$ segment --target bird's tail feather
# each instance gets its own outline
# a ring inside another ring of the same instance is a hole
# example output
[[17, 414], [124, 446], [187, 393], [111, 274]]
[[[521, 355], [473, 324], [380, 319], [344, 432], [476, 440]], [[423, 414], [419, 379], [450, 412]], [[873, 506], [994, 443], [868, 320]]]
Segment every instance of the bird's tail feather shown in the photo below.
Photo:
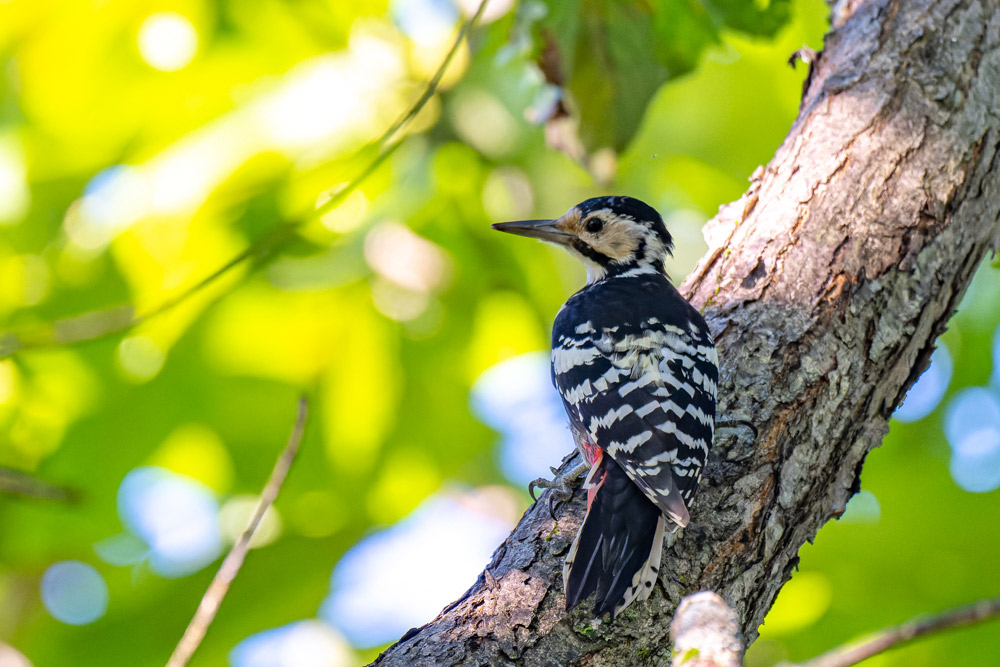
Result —
[[588, 478], [591, 495], [587, 513], [564, 565], [564, 580], [566, 595], [566, 609], [570, 609], [596, 591], [597, 595], [594, 605], [595, 616], [611, 611], [613, 617], [636, 599], [646, 599], [652, 590], [659, 572], [664, 530], [664, 519], [658, 507], [648, 500], [611, 457], [603, 456], [596, 462]]

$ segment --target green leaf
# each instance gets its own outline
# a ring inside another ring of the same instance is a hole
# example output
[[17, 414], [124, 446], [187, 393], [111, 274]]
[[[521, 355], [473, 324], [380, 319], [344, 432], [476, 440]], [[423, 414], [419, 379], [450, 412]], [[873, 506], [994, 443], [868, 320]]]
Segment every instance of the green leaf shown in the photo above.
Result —
[[656, 56], [669, 70], [674, 77], [684, 74], [695, 67], [702, 52], [707, 48], [719, 42], [718, 25], [721, 21], [712, 14], [697, 0], [654, 0], [655, 4], [653, 24], [656, 34]]
[[790, 17], [790, 0], [705, 0], [706, 9], [721, 20], [722, 24], [727, 28], [752, 35], [773, 37], [777, 31], [787, 23]]
[[569, 89], [579, 110], [582, 138], [586, 147], [591, 150], [606, 146], [621, 150], [632, 137], [652, 96], [669, 75], [668, 70], [657, 60], [650, 57], [655, 49], [656, 41], [650, 15], [631, 4], [605, 1], [592, 3], [597, 6], [583, 17], [576, 53], [577, 68], [570, 80]]
[[758, 0], [752, 3], [741, 0], [657, 0], [630, 2], [619, 0], [585, 0], [577, 4], [546, 0], [548, 15], [539, 23], [540, 50], [544, 52], [543, 67], [550, 82], [564, 87], [571, 99], [570, 107], [579, 118], [581, 139], [588, 153], [604, 147], [623, 150], [636, 132], [648, 103], [662, 84], [694, 69], [705, 49], [720, 43], [722, 31], [729, 29], [753, 35], [772, 36], [789, 18], [789, 0]]

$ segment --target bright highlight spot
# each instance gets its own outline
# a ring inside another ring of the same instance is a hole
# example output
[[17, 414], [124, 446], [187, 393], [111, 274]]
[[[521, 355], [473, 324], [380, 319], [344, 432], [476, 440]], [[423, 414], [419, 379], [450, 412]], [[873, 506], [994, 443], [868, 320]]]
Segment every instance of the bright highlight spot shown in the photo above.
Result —
[[126, 378], [135, 382], [145, 382], [155, 377], [162, 369], [165, 359], [165, 353], [153, 340], [146, 336], [139, 335], [127, 337], [118, 344], [116, 357], [119, 369]]
[[118, 496], [118, 511], [124, 526], [148, 544], [150, 564], [153, 570], [166, 577], [180, 577], [196, 572], [215, 560], [222, 548], [218, 519], [218, 507], [214, 495], [204, 485], [185, 477], [157, 467], [140, 467], [128, 473], [120, 486]]
[[145, 174], [140, 168], [123, 165], [118, 165], [101, 171], [87, 184], [83, 197], [71, 207], [66, 216], [65, 225], [67, 233], [75, 246], [86, 250], [101, 249], [123, 231], [147, 213], [150, 205], [150, 186]]
[[423, 315], [432, 302], [430, 294], [442, 288], [449, 282], [452, 271], [451, 259], [440, 247], [418, 235], [402, 224], [395, 222], [382, 222], [372, 228], [365, 238], [364, 253], [366, 261], [376, 274], [376, 278], [370, 282], [373, 303], [380, 312], [397, 321], [409, 322]]
[[1000, 425], [995, 425], [989, 428], [977, 430], [966, 436], [954, 447], [950, 468], [953, 479], [966, 491], [984, 493], [1000, 488]]
[[100, 574], [91, 566], [78, 561], [63, 561], [51, 565], [43, 575], [41, 586], [42, 601], [51, 615], [58, 620], [71, 625], [84, 625], [94, 622], [105, 614], [108, 602], [108, 592], [106, 584]]
[[[407, 55], [400, 43], [358, 23], [351, 33], [348, 49], [304, 60], [272, 83], [255, 85], [248, 102], [181, 138], [140, 165], [114, 167], [98, 175], [87, 189], [86, 196], [72, 205], [66, 215], [65, 228], [76, 249], [101, 250], [121, 231], [152, 216], [188, 216], [226, 179], [257, 155], [273, 152], [291, 159], [314, 163], [357, 148], [371, 140], [396, 119], [407, 99], [399, 93], [400, 84], [408, 75]], [[171, 71], [188, 65], [198, 49], [198, 36], [189, 19], [170, 11], [149, 15], [138, 34], [141, 56], [155, 68]], [[0, 208], [18, 198], [0, 199]], [[20, 174], [21, 168], [7, 172]]]
[[373, 304], [379, 312], [390, 318], [399, 322], [410, 322], [419, 318], [424, 314], [431, 302], [429, 295], [425, 293], [410, 291], [401, 287], [397, 284], [381, 278], [377, 278], [371, 282], [371, 295]]
[[0, 361], [0, 406], [8, 404], [17, 396], [20, 383], [20, 379], [17, 367], [10, 359]]
[[204, 425], [196, 423], [186, 423], [177, 427], [170, 433], [151, 458], [150, 463], [198, 481], [219, 493], [226, 493], [232, 484], [233, 466], [229, 452], [221, 438], [215, 431]]
[[4, 667], [32, 667], [30, 660], [19, 651], [10, 645], [0, 641], [0, 664]]
[[524, 219], [528, 218], [534, 207], [534, 193], [530, 182], [524, 172], [514, 167], [499, 167], [491, 172], [487, 177], [483, 187], [482, 198], [485, 211], [491, 220], [502, 221]]
[[93, 224], [114, 231], [124, 229], [146, 213], [149, 205], [148, 183], [139, 169], [124, 165], [118, 165], [107, 169], [96, 175], [87, 186], [83, 202], [83, 213]]
[[329, 139], [339, 130], [349, 126], [369, 112], [363, 99], [357, 94], [343, 94], [353, 87], [351, 78], [352, 74], [343, 56], [331, 55], [316, 58], [299, 65], [292, 72], [286, 85], [272, 96], [260, 102], [260, 118], [262, 127], [276, 144], [287, 146], [305, 147], [312, 143]]
[[377, 274], [403, 288], [420, 293], [427, 293], [442, 287], [450, 276], [450, 260], [444, 251], [437, 245], [421, 237], [402, 224], [394, 222], [382, 222], [373, 228], [365, 238], [364, 255], [367, 262]]
[[[227, 543], [231, 544], [236, 542], [247, 527], [259, 501], [258, 496], [248, 495], [240, 495], [229, 499], [222, 507], [219, 514], [219, 521], [221, 532]], [[258, 548], [272, 543], [279, 537], [282, 531], [282, 522], [280, 516], [272, 505], [266, 509], [257, 529], [250, 541], [250, 548]]]
[[447, 0], [395, 0], [391, 5], [391, 13], [396, 24], [408, 37], [421, 44], [433, 43], [446, 40], [452, 35], [458, 15], [455, 5]]
[[481, 420], [504, 435], [500, 451], [500, 466], [507, 478], [518, 485], [525, 484], [538, 477], [550, 475], [549, 467], [573, 450], [575, 446], [569, 431], [561, 400], [551, 382], [548, 355], [542, 352], [533, 352], [514, 357], [495, 365], [484, 372], [475, 382], [472, 389], [472, 409]]
[[514, 521], [484, 512], [478, 504], [464, 501], [465, 496], [453, 497], [437, 495], [428, 499], [409, 516], [393, 527], [365, 539], [345, 554], [333, 572], [330, 595], [321, 607], [321, 616], [343, 632], [354, 646], [371, 647], [394, 639], [407, 630], [430, 620], [447, 604], [463, 593], [475, 580], [495, 549], [509, 533]]
[[[487, 24], [507, 14], [513, 6], [513, 0], [491, 0], [486, 6], [480, 20], [482, 24]], [[480, 4], [479, 0], [457, 0], [456, 4], [461, 8], [464, 15], [469, 17], [473, 16], [478, 9]]]
[[992, 388], [976, 387], [965, 389], [958, 393], [949, 404], [945, 419], [945, 433], [952, 450], [950, 469], [953, 478], [964, 490], [972, 492], [988, 492], [1000, 487], [1000, 394]]
[[191, 134], [162, 153], [146, 165], [145, 169], [150, 182], [150, 206], [158, 213], [175, 214], [192, 209], [204, 200], [223, 176], [230, 172], [232, 167], [250, 157], [233, 144], [233, 131], [238, 129], [236, 125], [226, 126], [209, 126], [198, 133]]
[[358, 663], [344, 639], [334, 630], [324, 623], [316, 620], [307, 620], [258, 633], [249, 637], [236, 646], [230, 654], [230, 662], [233, 667], [350, 667]]
[[912, 422], [922, 419], [931, 413], [937, 407], [947, 390], [952, 375], [953, 365], [949, 351], [943, 343], [939, 343], [937, 349], [933, 352], [930, 365], [909, 390], [903, 402], [893, 415], [896, 420], [903, 422]]
[[832, 600], [832, 587], [828, 578], [823, 574], [812, 572], [799, 572], [782, 588], [761, 629], [762, 633], [770, 637], [789, 634], [810, 626], [817, 622], [827, 611]]
[[880, 504], [876, 496], [871, 491], [863, 490], [857, 493], [849, 500], [844, 513], [839, 520], [840, 523], [877, 523], [881, 515], [881, 511]]
[[152, 67], [159, 70], [169, 72], [180, 70], [189, 64], [196, 54], [198, 46], [198, 35], [192, 23], [182, 15], [172, 12], [159, 12], [151, 15], [142, 23], [138, 36], [138, 45], [141, 56]]
[[502, 102], [490, 93], [480, 90], [470, 90], [457, 94], [452, 103], [452, 121], [459, 136], [475, 148], [491, 158], [500, 158], [513, 152], [517, 149], [520, 139], [519, 128], [517, 122]]
[[291, 70], [280, 87], [269, 95], [260, 99], [253, 107], [256, 123], [265, 137], [281, 148], [300, 150], [312, 149], [327, 142], [326, 150], [343, 150], [366, 136], [374, 136], [384, 124], [392, 123], [396, 103], [386, 95], [406, 73], [405, 55], [400, 46], [363, 28], [352, 30], [348, 50], [314, 57], [299, 64]]
[[994, 391], [984, 387], [965, 388], [956, 394], [949, 403], [945, 418], [945, 435], [953, 450], [957, 450], [961, 442], [978, 430], [997, 427], [1000, 423], [1000, 399]]
[[[361, 226], [370, 207], [370, 202], [361, 190], [356, 190], [347, 196], [345, 200], [320, 218], [322, 225], [331, 231], [338, 233], [346, 233], [354, 230]], [[317, 208], [325, 204], [345, 183], [321, 195], [316, 202]]]
[[30, 205], [30, 193], [27, 183], [26, 167], [22, 152], [18, 145], [13, 141], [0, 138], [0, 225], [17, 223], [27, 212]]

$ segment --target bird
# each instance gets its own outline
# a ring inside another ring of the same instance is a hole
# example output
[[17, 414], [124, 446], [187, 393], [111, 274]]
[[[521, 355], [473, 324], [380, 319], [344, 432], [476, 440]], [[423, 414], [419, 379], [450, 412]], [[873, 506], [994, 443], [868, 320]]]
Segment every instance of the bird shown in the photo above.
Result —
[[559, 480], [537, 480], [532, 485], [549, 488], [564, 499], [572, 495], [572, 486], [586, 471], [587, 511], [562, 567], [567, 612], [596, 592], [593, 608], [596, 618], [610, 612], [612, 620], [636, 599], [648, 599], [657, 581], [666, 526], [673, 532], [689, 524], [689, 508], [714, 436], [719, 356], [704, 317], [672, 286], [663, 264], [673, 249], [673, 240], [658, 211], [640, 200], [625, 196], [606, 196], [584, 200], [556, 219], [493, 223], [495, 230], [545, 241], [562, 247], [585, 264], [587, 284], [569, 298], [555, 316], [552, 332], [551, 370], [553, 383], [561, 396], [574, 440], [585, 462]]

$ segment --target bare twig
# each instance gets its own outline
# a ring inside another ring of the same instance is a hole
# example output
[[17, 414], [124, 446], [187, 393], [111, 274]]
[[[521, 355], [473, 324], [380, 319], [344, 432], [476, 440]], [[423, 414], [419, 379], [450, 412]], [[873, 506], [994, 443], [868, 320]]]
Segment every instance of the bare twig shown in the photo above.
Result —
[[[432, 97], [463, 41], [481, 17], [489, 0], [481, 0], [476, 12], [461, 27], [451, 47], [445, 56], [441, 64], [431, 79], [426, 85], [422, 94], [407, 111], [391, 126], [385, 131], [376, 145], [384, 146], [393, 139], [400, 129], [410, 122], [420, 111]], [[342, 201], [356, 186], [350, 184], [339, 191], [311, 213], [310, 218], [320, 217], [329, 211]], [[366, 177], [375, 168], [369, 168], [363, 173]], [[375, 160], [380, 163], [384, 158], [381, 154]], [[389, 150], [393, 150], [399, 143], [395, 142]]]
[[4, 494], [21, 497], [62, 502], [74, 502], [78, 500], [79, 494], [76, 489], [59, 486], [33, 476], [27, 473], [9, 468], [0, 466], [0, 494]]
[[670, 628], [674, 644], [672, 666], [677, 667], [741, 667], [743, 649], [738, 614], [717, 594], [710, 591], [703, 591], [686, 597], [680, 603]]
[[182, 667], [187, 664], [203, 639], [233, 581], [241, 568], [250, 547], [250, 542], [266, 511], [274, 502], [297, 454], [305, 426], [308, 409], [308, 399], [304, 396], [299, 400], [297, 418], [287, 443], [277, 461], [263, 490], [248, 525], [227, 555], [204, 595], [193, 617], [168, 662], [166, 667]]
[[475, 14], [463, 24], [446, 56], [420, 96], [403, 115], [386, 130], [374, 144], [380, 151], [365, 168], [321, 205], [293, 219], [280, 222], [267, 233], [244, 250], [197, 282], [161, 301], [158, 305], [143, 313], [136, 313], [130, 305], [121, 305], [60, 319], [49, 325], [44, 325], [30, 333], [16, 333], [11, 331], [0, 334], [0, 359], [7, 358], [25, 349], [74, 344], [98, 339], [126, 331], [187, 301], [248, 260], [264, 258], [283, 246], [303, 223], [319, 218], [340, 204], [392, 154], [402, 141], [397, 135], [423, 108], [436, 91], [442, 78], [462, 43], [482, 15], [488, 0], [482, 0]]
[[[671, 634], [674, 640], [673, 667], [741, 667], [742, 648], [738, 617], [719, 595], [709, 591], [703, 591], [683, 598], [671, 626]], [[935, 615], [923, 615], [897, 626], [881, 630], [857, 642], [839, 647], [803, 663], [782, 662], [777, 667], [849, 667], [902, 644], [926, 635], [975, 624], [1000, 617], [1000, 597], [985, 599]]]
[[1000, 617], [1000, 596], [981, 600], [969, 605], [953, 609], [939, 614], [914, 618], [900, 625], [882, 630], [858, 642], [836, 648], [806, 662], [797, 664], [782, 663], [780, 667], [849, 667], [875, 655], [920, 637], [954, 628], [967, 626]]

